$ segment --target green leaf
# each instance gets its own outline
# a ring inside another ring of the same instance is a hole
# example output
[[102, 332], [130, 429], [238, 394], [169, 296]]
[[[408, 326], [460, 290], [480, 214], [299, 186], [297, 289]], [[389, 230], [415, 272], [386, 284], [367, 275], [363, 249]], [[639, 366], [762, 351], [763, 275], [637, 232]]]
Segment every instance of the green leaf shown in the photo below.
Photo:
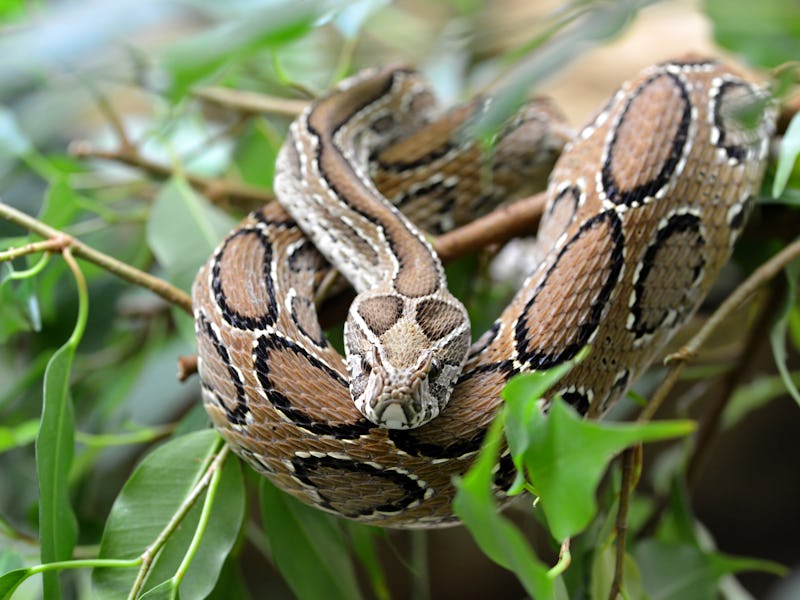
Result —
[[207, 600], [250, 600], [250, 596], [248, 592], [246, 583], [239, 567], [239, 562], [233, 556], [229, 556], [224, 565], [214, 589], [209, 595]]
[[650, 539], [638, 544], [634, 553], [640, 568], [645, 589], [649, 595], [650, 600], [704, 600], [717, 597], [717, 582], [723, 575], [744, 571], [762, 571], [781, 575], [786, 570], [779, 565], [768, 561], [728, 556], [716, 553], [705, 553], [694, 545]]
[[[39, 512], [39, 526], [41, 542], [41, 559], [42, 563], [70, 560], [77, 538], [77, 521], [71, 505], [68, 486], [68, 476], [74, 455], [74, 419], [72, 403], [69, 394], [69, 378], [76, 345], [71, 339], [56, 352], [49, 362], [44, 375], [44, 403], [39, 430], [36, 440], [36, 459], [40, 493]], [[46, 598], [59, 598], [58, 574], [51, 572], [43, 573], [44, 594]]]
[[[781, 375], [774, 376], [762, 376], [752, 382], [737, 388], [725, 409], [722, 418], [722, 428], [729, 428], [742, 420], [751, 412], [786, 393], [786, 383]], [[791, 379], [795, 386], [800, 386], [800, 371], [796, 371], [790, 374]]]
[[0, 426], [0, 453], [10, 449], [26, 445], [34, 441], [38, 432], [39, 426], [39, 419], [30, 419], [14, 426], [7, 427], [5, 426]]
[[[559, 541], [576, 534], [585, 528], [596, 512], [595, 490], [611, 459], [624, 448], [640, 442], [664, 439], [686, 435], [693, 429], [693, 423], [686, 421], [679, 421], [644, 424], [603, 424], [583, 420], [559, 398], [552, 403], [548, 416], [537, 410], [525, 411], [529, 414], [528, 429], [529, 442], [522, 456], [525, 472], [538, 494], [552, 534]], [[535, 400], [509, 396], [508, 402], [535, 402]]]
[[9, 263], [0, 263], [0, 343], [8, 340], [12, 335], [22, 331], [38, 331], [41, 327], [41, 319], [38, 300], [33, 280], [29, 277], [18, 281], [12, 277], [15, 272]]
[[346, 522], [347, 528], [354, 552], [369, 578], [374, 596], [379, 600], [390, 600], [391, 595], [386, 577], [382, 568], [375, 544], [375, 538], [383, 535], [383, 530], [353, 522]]
[[[590, 597], [594, 600], [607, 600], [611, 589], [616, 565], [616, 547], [610, 544], [596, 550], [592, 561], [591, 584], [591, 592]], [[642, 586], [641, 576], [638, 566], [632, 556], [626, 553], [624, 561], [624, 576], [623, 597], [629, 600], [646, 599], [645, 591]]]
[[238, 173], [242, 180], [252, 185], [264, 188], [271, 188], [273, 180], [275, 160], [282, 141], [281, 137], [272, 129], [272, 125], [264, 118], [258, 118], [253, 120], [252, 126], [236, 139], [235, 164], [238, 169]]
[[[192, 558], [191, 563], [183, 580], [180, 585], [180, 595], [186, 598], [205, 598], [213, 589], [225, 562], [238, 537], [245, 513], [245, 492], [240, 463], [234, 456], [229, 456], [225, 461], [215, 495], [210, 517], [199, 548]], [[185, 555], [185, 547], [182, 541], [185, 532], [185, 545], [188, 545], [195, 530], [201, 507], [199, 502], [189, 514], [179, 533], [163, 551], [150, 576], [150, 581], [158, 581], [161, 576], [170, 577], [175, 573], [175, 567]]]
[[73, 224], [76, 216], [80, 210], [80, 196], [70, 187], [67, 177], [61, 177], [53, 181], [48, 188], [43, 205], [39, 212], [38, 219], [55, 228], [64, 228]]
[[353, 600], [362, 596], [357, 583], [352, 562], [338, 522], [331, 516], [303, 504], [278, 489], [266, 479], [262, 479], [260, 487], [261, 512], [265, 533], [269, 541], [273, 559], [288, 585], [300, 600], [319, 598]]
[[691, 510], [686, 482], [682, 476], [677, 476], [671, 481], [668, 510], [660, 524], [658, 532], [658, 538], [663, 541], [697, 545], [699, 544], [694, 517]]
[[784, 191], [797, 159], [798, 154], [800, 154], [800, 113], [796, 113], [792, 118], [781, 141], [779, 156], [773, 183], [772, 192], [772, 198], [778, 198]]
[[154, 204], [147, 227], [147, 240], [161, 266], [165, 269], [171, 281], [185, 290], [189, 289], [196, 273], [224, 236], [231, 230], [235, 223], [232, 219], [195, 192], [182, 178], [174, 178], [163, 187]]
[[546, 566], [538, 559], [519, 530], [511, 523], [499, 514], [492, 489], [493, 470], [498, 454], [502, 437], [503, 417], [499, 416], [492, 424], [476, 461], [464, 477], [456, 480], [457, 492], [453, 505], [455, 513], [469, 530], [479, 547], [491, 560], [514, 573], [532, 598], [547, 599], [555, 597], [555, 586]]
[[26, 568], [21, 568], [3, 574], [0, 578], [0, 600], [11, 600], [14, 592], [17, 588], [30, 574], [30, 569]]
[[542, 397], [553, 385], [569, 372], [573, 366], [573, 362], [567, 362], [548, 370], [522, 374], [511, 379], [502, 391], [501, 396], [506, 402], [508, 409], [505, 427], [505, 433], [512, 456], [516, 459], [521, 457], [528, 445], [530, 432], [527, 426], [531, 418], [531, 412], [541, 410], [535, 401]]
[[703, 7], [712, 24], [715, 41], [721, 46], [746, 57], [750, 64], [767, 68], [771, 68], [790, 61], [794, 61], [800, 53], [800, 5], [794, 0], [705, 0]]
[[787, 297], [783, 308], [770, 332], [770, 343], [778, 371], [787, 390], [800, 406], [800, 391], [795, 384], [787, 365], [786, 338], [789, 318], [797, 297], [797, 281], [800, 276], [800, 260], [786, 266], [786, 272], [788, 284], [787, 289]]
[[172, 600], [179, 597], [178, 588], [173, 582], [172, 580], [167, 580], [151, 589], [140, 597], [141, 600]]
[[7, 22], [18, 20], [24, 14], [24, 10], [26, 7], [24, 0], [3, 0], [0, 4], [0, 18]]
[[23, 567], [24, 562], [21, 556], [16, 552], [12, 550], [2, 550], [0, 553], [0, 573], [5, 573], [9, 571], [18, 569]]
[[[552, 25], [529, 46], [524, 49], [525, 55], [521, 58], [512, 55], [513, 65], [504, 76], [505, 85], [494, 94], [492, 103], [470, 133], [488, 144], [504, 122], [530, 97], [531, 91], [552, 75], [564, 69], [566, 65], [598, 43], [617, 35], [628, 26], [639, 11], [657, 0], [635, 0], [628, 2], [591, 2], [569, 3], [565, 10], [558, 13], [558, 21]], [[562, 18], [565, 12], [573, 8], [573, 15], [568, 18]]]
[[319, 14], [321, 3], [313, 2], [294, 2], [287, 0], [283, 2], [274, 2], [261, 9], [249, 11], [239, 19], [225, 22], [215, 28], [182, 41], [169, 48], [163, 57], [163, 64], [172, 77], [170, 96], [173, 101], [180, 99], [196, 82], [213, 74], [226, 64], [249, 55], [261, 49], [280, 47], [308, 32]]
[[[214, 430], [204, 430], [173, 439], [147, 455], [128, 480], [117, 498], [107, 521], [100, 548], [100, 558], [131, 559], [140, 556], [172, 519], [206, 469], [220, 445], [219, 437]], [[208, 526], [203, 540], [180, 587], [186, 597], [203, 597], [211, 591], [224, 561], [237, 536], [244, 515], [244, 494], [239, 463], [230, 457], [225, 462]], [[173, 533], [159, 554], [143, 590], [152, 589], [172, 577], [183, 558], [194, 534], [202, 507], [199, 499]], [[116, 598], [127, 594], [136, 576], [135, 569], [104, 569], [95, 569], [93, 576], [95, 596], [99, 598]]]

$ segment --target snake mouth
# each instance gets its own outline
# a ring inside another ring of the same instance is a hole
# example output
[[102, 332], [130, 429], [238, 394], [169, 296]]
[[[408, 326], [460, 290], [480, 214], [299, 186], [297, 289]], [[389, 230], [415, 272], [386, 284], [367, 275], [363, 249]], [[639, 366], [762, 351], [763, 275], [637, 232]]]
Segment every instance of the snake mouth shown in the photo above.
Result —
[[405, 398], [397, 400], [388, 400], [381, 403], [375, 407], [374, 414], [377, 419], [377, 424], [390, 429], [410, 429], [418, 426], [422, 424], [421, 411], [414, 412], [407, 396]]

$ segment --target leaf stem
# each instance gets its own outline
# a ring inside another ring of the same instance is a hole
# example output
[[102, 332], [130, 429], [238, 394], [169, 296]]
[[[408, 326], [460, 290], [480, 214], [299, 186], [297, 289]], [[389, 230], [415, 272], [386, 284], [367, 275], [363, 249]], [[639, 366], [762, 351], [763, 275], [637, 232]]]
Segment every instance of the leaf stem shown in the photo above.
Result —
[[428, 600], [430, 597], [430, 587], [428, 563], [428, 543], [427, 532], [422, 529], [418, 529], [410, 531], [411, 541], [411, 569], [413, 577], [412, 586], [412, 597], [421, 600]]
[[547, 573], [549, 578], [554, 579], [565, 572], [571, 563], [570, 538], [566, 538], [561, 544], [559, 552], [559, 557], [557, 562]]
[[129, 592], [128, 600], [135, 600], [152, 568], [155, 557], [186, 516], [200, 496], [208, 486], [213, 476], [225, 459], [229, 451], [228, 446], [223, 444], [222, 439], [218, 438], [217, 449], [221, 447], [206, 468], [200, 478], [156, 539], [147, 547], [140, 557], [141, 565], [136, 578]]
[[191, 542], [187, 550], [181, 563], [172, 578], [174, 588], [177, 589], [184, 578], [189, 567], [199, 547], [207, 527], [214, 501], [221, 477], [223, 465], [229, 451], [229, 446], [225, 445], [219, 453], [209, 469], [213, 474], [209, 483], [201, 514]]
[[74, 259], [71, 248], [69, 246], [62, 249], [62, 255], [74, 277], [78, 290], [78, 313], [73, 331], [66, 343], [74, 349], [78, 346], [86, 327], [88, 316], [88, 291], [85, 277], [82, 271]]
[[91, 447], [101, 447], [118, 446], [153, 442], [168, 435], [174, 430], [174, 423], [166, 426], [143, 428], [136, 431], [113, 434], [94, 434], [77, 431], [75, 437], [75, 442]]
[[27, 269], [17, 271], [13, 271], [6, 275], [6, 278], [10, 280], [21, 280], [36, 276], [43, 270], [49, 261], [51, 254], [49, 251], [45, 251], [35, 265]]

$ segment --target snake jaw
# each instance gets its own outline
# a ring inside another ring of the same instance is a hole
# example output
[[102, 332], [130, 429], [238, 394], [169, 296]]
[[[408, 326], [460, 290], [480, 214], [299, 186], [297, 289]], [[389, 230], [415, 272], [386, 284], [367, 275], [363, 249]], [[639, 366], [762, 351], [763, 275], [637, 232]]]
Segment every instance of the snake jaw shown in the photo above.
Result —
[[419, 427], [439, 415], [440, 405], [431, 394], [428, 380], [434, 366], [439, 362], [432, 351], [426, 351], [422, 353], [418, 362], [413, 368], [398, 370], [386, 365], [376, 347], [372, 347], [368, 352], [348, 362], [351, 373], [351, 381], [366, 380], [362, 385], [351, 386], [351, 394], [358, 409], [371, 421], [381, 427], [389, 429], [410, 429]]

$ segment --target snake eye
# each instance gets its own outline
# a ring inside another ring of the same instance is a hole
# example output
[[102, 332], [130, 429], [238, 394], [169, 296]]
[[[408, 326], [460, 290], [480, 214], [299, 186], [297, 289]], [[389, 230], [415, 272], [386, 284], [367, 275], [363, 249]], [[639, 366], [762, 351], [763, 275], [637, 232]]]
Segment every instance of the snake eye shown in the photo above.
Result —
[[443, 366], [441, 361], [437, 358], [433, 358], [430, 363], [430, 366], [428, 372], [428, 381], [435, 381], [441, 373]]

